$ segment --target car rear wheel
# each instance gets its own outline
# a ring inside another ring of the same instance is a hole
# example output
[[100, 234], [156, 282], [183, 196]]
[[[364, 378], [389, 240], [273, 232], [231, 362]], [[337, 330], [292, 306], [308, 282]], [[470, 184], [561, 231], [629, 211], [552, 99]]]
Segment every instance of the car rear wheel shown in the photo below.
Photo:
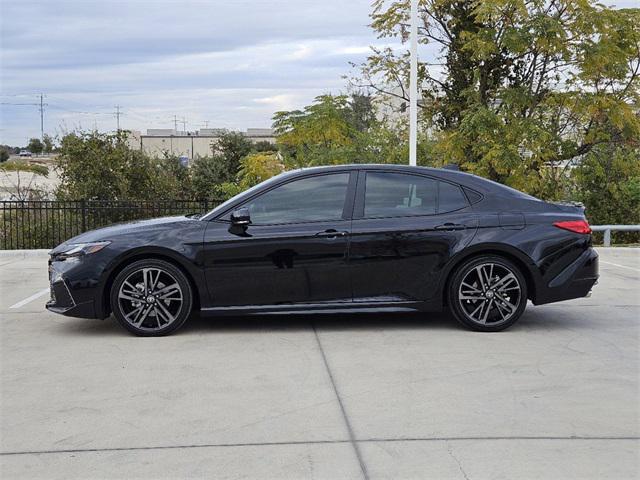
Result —
[[110, 297], [111, 308], [115, 317], [121, 325], [134, 334], [141, 336], [156, 336], [167, 335], [182, 326], [191, 313], [192, 305], [192, 291], [189, 281], [181, 270], [169, 262], [156, 259], [149, 259], [134, 262], [123, 269], [117, 276], [111, 288]]
[[503, 330], [514, 324], [520, 317], [526, 308], [527, 296], [527, 287], [526, 282], [518, 267], [508, 260], [498, 256], [488, 255], [474, 258], [460, 266], [455, 272], [449, 284], [448, 299], [448, 305], [454, 316], [460, 323], [469, 328], [478, 331], [498, 331]]

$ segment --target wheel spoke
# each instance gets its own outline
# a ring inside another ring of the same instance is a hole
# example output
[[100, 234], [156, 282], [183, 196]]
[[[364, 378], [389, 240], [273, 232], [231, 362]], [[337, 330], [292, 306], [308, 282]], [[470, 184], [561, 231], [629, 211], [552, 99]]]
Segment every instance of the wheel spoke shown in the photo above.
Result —
[[500, 302], [509, 309], [510, 313], [514, 313], [517, 309], [516, 305], [513, 304], [506, 299], [506, 298], [499, 294], [495, 294]]
[[488, 317], [488, 315], [494, 302], [493, 298], [486, 303], [486, 308], [480, 320], [482, 324], [486, 324]]
[[160, 329], [162, 325], [161, 321], [162, 319], [165, 325], [166, 323], [167, 325], [168, 321], [163, 319], [161, 313], [157, 307], [158, 306], [154, 306], [155, 317], [156, 319], [158, 329], [159, 327]]
[[503, 310], [506, 310], [501, 304], [500, 301], [497, 301], [496, 303], [495, 301], [496, 309], [502, 318], [502, 320], [506, 320], [510, 314], [511, 313], [507, 310], [507, 314], [506, 316], [503, 312]]
[[509, 274], [499, 280], [499, 281], [492, 287], [498, 291], [503, 291], [503, 289], [510, 285], [513, 281], [517, 286], [518, 284], [517, 279], [513, 273], [509, 273]]
[[459, 296], [459, 299], [462, 300], [484, 301], [485, 297], [481, 295], [473, 295], [465, 294], [465, 292], [462, 292], [462, 295]]
[[153, 308], [152, 304], [151, 306], [150, 304], [143, 312], [140, 316], [135, 323], [136, 326], [140, 326], [148, 316], [151, 311]]
[[473, 319], [476, 320], [475, 315], [478, 311], [479, 309], [481, 313], [482, 311], [482, 309], [485, 303], [483, 300], [482, 304], [481, 302], [478, 307], [470, 313], [469, 312], [469, 316]]
[[134, 296], [136, 297], [126, 294], [125, 292], [121, 292], [120, 294], [119, 292], [119, 298], [133, 302], [137, 302], [141, 301], [141, 298], [138, 296]]
[[161, 299], [166, 299], [166, 298], [171, 296], [176, 293], [178, 293], [181, 299], [182, 295], [181, 294], [181, 290], [178, 284], [174, 282], [174, 284], [167, 286], [164, 287], [156, 292], [154, 293]]
[[151, 282], [150, 291], [152, 292], [155, 290], [160, 278], [161, 272], [160, 270], [155, 270], [156, 274], [155, 279], [153, 276], [153, 271], [154, 273], [153, 269], [150, 273], [150, 278]]
[[[125, 281], [121, 289], [122, 292], [133, 296], [140, 296], [140, 292], [136, 287], [126, 280]], [[125, 289], [126, 286], [126, 291]]]
[[144, 294], [145, 296], [149, 295], [150, 291], [150, 287], [149, 270], [150, 269], [147, 268], [143, 269], [143, 278]]
[[483, 266], [481, 265], [477, 267], [476, 266], [477, 275], [478, 273], [479, 283], [483, 291], [485, 291], [486, 290], [488, 286], [486, 282], [485, 281], [483, 270]]
[[164, 318], [166, 318], [166, 322], [169, 323], [175, 320], [175, 318], [166, 308], [162, 303], [157, 303], [156, 306], [156, 311], [162, 312], [161, 313]]
[[125, 317], [128, 321], [131, 316], [134, 316], [134, 319], [132, 323], [136, 323], [135, 322], [140, 314], [144, 308], [144, 305], [141, 305], [125, 315]]
[[482, 293], [482, 291], [474, 286], [467, 283], [463, 281], [462, 283], [461, 281], [461, 285], [469, 289], [469, 292]]

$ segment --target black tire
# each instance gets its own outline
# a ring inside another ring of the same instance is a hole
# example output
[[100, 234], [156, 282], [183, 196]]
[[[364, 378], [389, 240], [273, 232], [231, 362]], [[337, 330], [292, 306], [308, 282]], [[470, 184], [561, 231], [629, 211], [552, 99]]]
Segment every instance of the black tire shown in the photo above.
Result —
[[116, 277], [110, 290], [110, 303], [113, 314], [117, 321], [130, 332], [139, 336], [160, 336], [167, 335], [175, 331], [183, 325], [191, 313], [193, 302], [192, 288], [189, 281], [183, 272], [177, 267], [169, 262], [157, 259], [143, 259], [132, 263], [124, 268]]
[[511, 326], [520, 318], [526, 307], [528, 291], [526, 281], [520, 269], [512, 262], [502, 257], [495, 255], [483, 255], [471, 259], [465, 262], [454, 271], [448, 284], [448, 306], [456, 320], [464, 326], [474, 331], [494, 332], [503, 330]]

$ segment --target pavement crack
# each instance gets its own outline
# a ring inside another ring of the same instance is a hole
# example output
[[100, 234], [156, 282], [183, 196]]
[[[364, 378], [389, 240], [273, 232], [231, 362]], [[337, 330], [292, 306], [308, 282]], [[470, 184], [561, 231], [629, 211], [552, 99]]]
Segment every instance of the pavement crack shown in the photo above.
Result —
[[333, 374], [331, 370], [323, 347], [315, 325], [312, 321], [312, 327], [322, 358], [339, 405], [348, 433], [350, 442], [353, 448], [361, 469], [364, 479], [369, 480], [368, 472], [359, 448], [358, 442], [355, 437], [353, 430], [340, 395]]
[[451, 457], [457, 464], [459, 469], [463, 476], [465, 480], [470, 480], [469, 477], [463, 467], [461, 462], [453, 452], [453, 450], [451, 444], [447, 442], [447, 451]]

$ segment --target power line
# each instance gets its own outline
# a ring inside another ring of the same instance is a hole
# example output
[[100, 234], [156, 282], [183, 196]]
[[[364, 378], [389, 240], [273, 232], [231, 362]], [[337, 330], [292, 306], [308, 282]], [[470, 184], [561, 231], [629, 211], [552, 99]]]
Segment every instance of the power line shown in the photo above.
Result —
[[44, 116], [45, 106], [48, 106], [48, 104], [44, 103], [43, 98], [44, 100], [44, 94], [41, 93], [39, 96], [39, 102], [35, 103], [21, 103], [5, 102], [1, 102], [0, 104], [4, 105], [19, 106], [34, 106], [38, 107], [40, 114], [40, 120], [41, 140], [45, 139], [44, 138]]

